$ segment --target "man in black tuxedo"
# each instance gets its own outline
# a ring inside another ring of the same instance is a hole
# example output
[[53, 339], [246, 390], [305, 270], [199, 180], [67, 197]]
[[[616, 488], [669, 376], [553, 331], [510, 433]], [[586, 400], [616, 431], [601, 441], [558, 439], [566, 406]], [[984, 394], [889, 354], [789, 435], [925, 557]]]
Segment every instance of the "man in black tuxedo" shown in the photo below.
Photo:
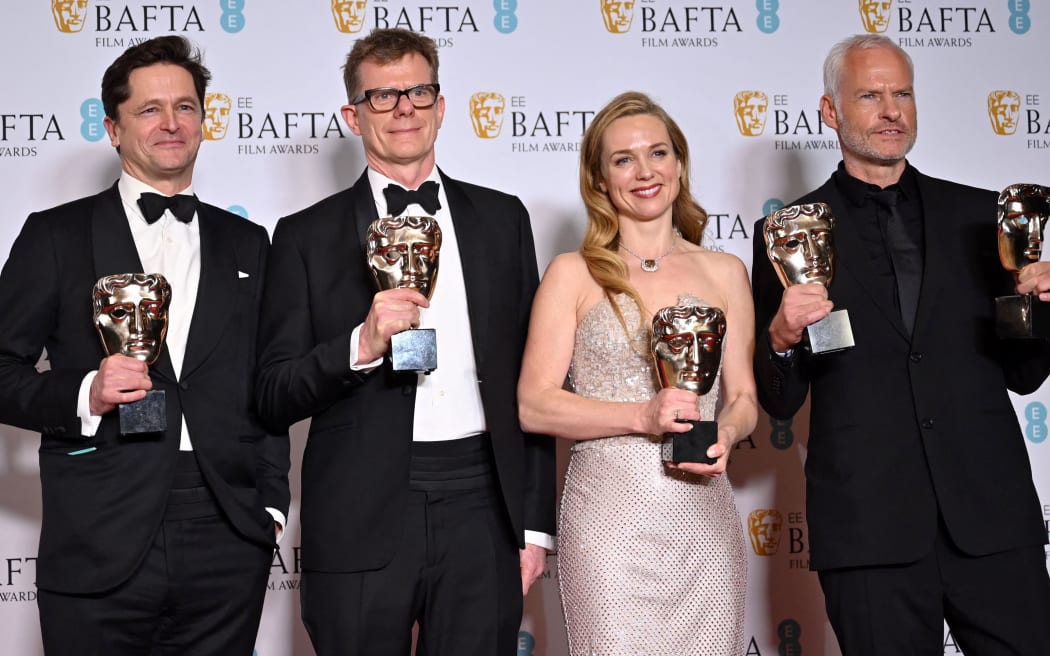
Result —
[[[50, 656], [173, 654], [250, 656], [257, 632], [275, 540], [289, 505], [287, 435], [265, 433], [252, 408], [257, 318], [268, 246], [265, 229], [193, 197], [192, 172], [202, 135], [204, 91], [210, 75], [186, 39], [165, 35], [128, 48], [106, 71], [102, 86], [105, 126], [124, 170], [116, 184], [101, 193], [29, 216], [0, 276], [0, 421], [42, 433], [40, 455], [43, 514], [37, 577], [39, 610], [45, 652]], [[172, 286], [167, 339], [155, 366], [118, 354], [107, 356], [94, 324], [92, 290], [99, 277], [134, 272], [161, 273]], [[141, 400], [149, 389], [165, 391], [166, 431], [122, 436], [116, 406]], [[45, 349], [51, 367], [44, 372], [34, 367]]]
[[[828, 182], [795, 203], [828, 202], [835, 217], [836, 271], [829, 291], [817, 282], [782, 288], [764, 249], [761, 221], [756, 226], [753, 277], [758, 335], [754, 365], [761, 403], [771, 416], [789, 419], [811, 393], [810, 433], [806, 465], [811, 567], [818, 571], [830, 619], [844, 655], [942, 653], [944, 619], [967, 654], [1045, 655], [1050, 652], [1050, 589], [1044, 557], [1046, 534], [1025, 445], [1007, 389], [1023, 394], [1037, 390], [1050, 370], [1050, 346], [1043, 340], [997, 340], [994, 329], [994, 297], [1013, 292], [1014, 283], [997, 258], [996, 193], [924, 176], [904, 159], [916, 140], [916, 117], [912, 64], [908, 55], [886, 37], [864, 34], [835, 45], [825, 63], [822, 117], [838, 133], [843, 160]], [[828, 315], [832, 307], [847, 309], [857, 345], [849, 351], [812, 356], [801, 343], [805, 327]], [[1050, 300], [1050, 263], [1027, 266], [1015, 288], [1018, 293], [1037, 292], [1041, 301]]]
[[[434, 145], [446, 105], [439, 92], [437, 47], [430, 38], [399, 29], [380, 29], [355, 43], [343, 70], [349, 100], [341, 114], [353, 133], [361, 137], [368, 167], [353, 186], [277, 223], [262, 310], [259, 412], [276, 430], [312, 416], [302, 469], [302, 614], [318, 654], [409, 654], [413, 622], [419, 622], [418, 653], [491, 656], [514, 653], [525, 591], [541, 572], [554, 529], [554, 451], [551, 439], [523, 434], [517, 419], [516, 388], [531, 302], [538, 278], [529, 216], [518, 198], [449, 178], [435, 166]], [[431, 301], [411, 288], [378, 292], [366, 259], [366, 233], [377, 217], [424, 214], [435, 218], [441, 229], [440, 271]], [[392, 371], [387, 355], [392, 334], [417, 326], [436, 329], [438, 367], [429, 375]]]

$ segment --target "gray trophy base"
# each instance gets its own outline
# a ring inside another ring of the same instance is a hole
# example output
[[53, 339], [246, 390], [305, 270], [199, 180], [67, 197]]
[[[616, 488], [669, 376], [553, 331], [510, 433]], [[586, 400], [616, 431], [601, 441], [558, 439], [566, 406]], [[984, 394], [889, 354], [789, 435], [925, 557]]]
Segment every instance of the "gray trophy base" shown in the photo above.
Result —
[[414, 372], [428, 374], [437, 368], [436, 339], [436, 331], [432, 329], [410, 329], [394, 334], [391, 338], [391, 361], [393, 370], [399, 372]]
[[1019, 338], [1026, 339], [1039, 338], [1050, 339], [1050, 303], [1043, 302], [1033, 295], [1026, 294], [1000, 297], [996, 298], [996, 332], [999, 338]]
[[706, 464], [714, 464], [717, 460], [706, 455], [707, 449], [717, 442], [717, 421], [696, 421], [678, 420], [678, 423], [687, 423], [692, 425], [690, 432], [680, 433], [665, 433], [661, 446], [661, 456], [663, 461], [679, 463], [684, 462]]
[[152, 390], [147, 392], [146, 397], [136, 402], [119, 404], [118, 409], [120, 424], [120, 434], [125, 435], [136, 435], [162, 432], [166, 431], [166, 399], [164, 390]]
[[854, 338], [847, 310], [843, 309], [831, 312], [825, 317], [807, 327], [806, 332], [808, 347], [811, 353], [818, 355], [826, 354], [849, 349], [855, 346]]

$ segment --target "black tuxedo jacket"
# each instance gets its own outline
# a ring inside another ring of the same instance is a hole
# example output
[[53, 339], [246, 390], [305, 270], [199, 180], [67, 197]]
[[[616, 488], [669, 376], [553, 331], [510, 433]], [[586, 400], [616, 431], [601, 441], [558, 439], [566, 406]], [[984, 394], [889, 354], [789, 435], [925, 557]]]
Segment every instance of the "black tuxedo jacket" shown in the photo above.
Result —
[[[183, 414], [204, 476], [226, 516], [244, 538], [267, 546], [274, 543], [273, 520], [264, 507], [272, 507], [287, 513], [289, 452], [287, 435], [267, 435], [254, 413], [252, 405], [258, 308], [268, 246], [266, 230], [219, 208], [201, 203], [198, 211], [201, 251], [200, 284], [180, 378], [176, 378], [166, 349], [149, 371], [155, 388], [166, 390], [168, 430], [164, 434], [138, 438], [120, 437], [117, 412], [107, 413], [94, 437], [83, 437], [76, 412], [78, 391], [84, 376], [106, 356], [93, 322], [92, 287], [101, 275], [143, 271], [116, 185], [104, 192], [29, 216], [0, 275], [0, 382], [0, 421], [41, 433], [40, 460], [43, 512], [37, 579], [40, 588], [67, 593], [103, 592], [125, 581], [144, 558], [163, 516], [174, 472]], [[35, 364], [46, 347], [51, 370], [38, 373]]]
[[890, 297], [877, 291], [869, 256], [851, 219], [854, 208], [831, 180], [796, 203], [827, 202], [835, 217], [836, 270], [829, 292], [836, 309], [847, 309], [857, 345], [850, 351], [812, 357], [798, 347], [786, 362], [771, 354], [767, 328], [779, 305], [783, 289], [765, 252], [761, 220], [755, 227], [753, 270], [757, 336], [755, 370], [761, 404], [772, 417], [791, 418], [811, 392], [810, 432], [806, 465], [808, 518], [813, 569], [910, 562], [926, 554], [932, 546], [940, 512], [951, 538], [968, 554], [983, 555], [1021, 546], [1044, 544], [1046, 537], [1025, 444], [1007, 389], [1023, 394], [1036, 390], [1050, 371], [1050, 349], [1040, 340], [998, 340], [994, 333], [994, 296], [1013, 293], [1013, 279], [1001, 268], [997, 255], [996, 194], [918, 174], [925, 233], [924, 273], [913, 333], [909, 338]]
[[[393, 374], [388, 362], [368, 374], [350, 371], [350, 332], [365, 320], [377, 288], [366, 262], [365, 229], [378, 217], [366, 171], [353, 186], [279, 222], [274, 233], [261, 324], [258, 399], [260, 415], [277, 431], [310, 416], [312, 420], [302, 466], [302, 550], [304, 567], [316, 571], [348, 572], [382, 568], [392, 557], [400, 539], [400, 518], [407, 504], [416, 383], [416, 374]], [[516, 387], [533, 293], [539, 281], [528, 214], [517, 197], [442, 177], [461, 255], [479, 385], [504, 504], [519, 544], [525, 528], [554, 534], [554, 447], [549, 438], [523, 434], [517, 416]]]

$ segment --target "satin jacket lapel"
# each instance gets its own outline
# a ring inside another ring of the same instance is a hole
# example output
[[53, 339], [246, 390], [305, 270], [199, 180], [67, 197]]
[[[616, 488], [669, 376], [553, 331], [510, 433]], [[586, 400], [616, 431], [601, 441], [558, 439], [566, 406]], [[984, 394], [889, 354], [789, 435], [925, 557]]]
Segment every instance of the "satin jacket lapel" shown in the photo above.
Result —
[[200, 269], [198, 290], [188, 337], [181, 375], [184, 379], [203, 363], [219, 341], [232, 315], [231, 305], [237, 298], [237, 276], [238, 266], [233, 238], [228, 234], [223, 224], [224, 218], [211, 208], [200, 204], [197, 214], [200, 243]]
[[366, 169], [351, 189], [351, 210], [360, 250], [358, 255], [366, 262], [366, 241], [368, 229], [372, 222], [379, 218], [371, 188], [369, 182]]
[[[829, 181], [817, 194], [823, 193], [823, 198], [816, 198], [829, 204], [836, 219], [834, 234], [836, 251], [835, 268], [835, 276], [848, 275], [856, 281], [858, 285], [902, 337], [909, 339], [898, 312], [878, 290], [874, 285], [875, 278], [869, 254], [865, 248], [855, 224], [849, 218], [848, 204], [835, 189], [833, 182]], [[848, 305], [844, 309], [849, 310]]]
[[[92, 218], [92, 250], [96, 279], [104, 276], [125, 273], [145, 272], [140, 260], [116, 183], [110, 189], [97, 196]], [[171, 381], [175, 381], [174, 372], [166, 346], [164, 347], [158, 360], [152, 367], [154, 372]]]
[[471, 255], [485, 253], [486, 238], [485, 234], [487, 225], [479, 210], [461, 187], [439, 171], [445, 188], [457, 240], [462, 268], [477, 369], [482, 372], [488, 333], [488, 301], [491, 283], [491, 274], [485, 266], [485, 258]]

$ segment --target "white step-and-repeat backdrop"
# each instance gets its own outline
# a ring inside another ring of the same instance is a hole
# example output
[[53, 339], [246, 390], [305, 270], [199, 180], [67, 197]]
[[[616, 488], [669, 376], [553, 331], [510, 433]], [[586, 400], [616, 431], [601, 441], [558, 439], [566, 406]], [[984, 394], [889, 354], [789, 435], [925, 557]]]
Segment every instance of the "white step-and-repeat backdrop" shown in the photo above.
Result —
[[[278, 219], [350, 184], [364, 167], [361, 146], [338, 117], [344, 97], [339, 66], [354, 40], [375, 27], [403, 27], [431, 35], [440, 45], [442, 89], [448, 106], [437, 147], [439, 163], [450, 175], [519, 194], [531, 212], [541, 270], [555, 254], [578, 247], [585, 221], [576, 185], [579, 138], [597, 109], [621, 90], [650, 92], [681, 124], [692, 145], [694, 190], [711, 215], [708, 247], [734, 253], [750, 263], [753, 220], [823, 182], [839, 160], [836, 134], [821, 123], [818, 111], [823, 56], [834, 42], [855, 32], [882, 32], [900, 43], [914, 57], [921, 135], [910, 160], [926, 173], [996, 190], [1018, 181], [1050, 184], [1050, 7], [1042, 0], [551, 0], [309, 0], [289, 2], [254, 0], [24, 0], [4, 6], [5, 36], [0, 43], [0, 183], [3, 189], [0, 252], [5, 256], [27, 213], [96, 192], [116, 180], [120, 166], [104, 135], [99, 89], [102, 71], [127, 46], [167, 32], [185, 35], [201, 47], [215, 77], [208, 97], [207, 134], [196, 168], [195, 188], [202, 197], [271, 228]], [[809, 572], [803, 481], [807, 419], [805, 410], [791, 423], [765, 419], [733, 456], [730, 470], [742, 521], [750, 536], [747, 626], [748, 656], [838, 656], [815, 575]], [[40, 510], [36, 435], [0, 425], [0, 652], [14, 656], [40, 655], [34, 581]], [[312, 654], [298, 617], [298, 467], [306, 430], [298, 425], [293, 434], [293, 503], [288, 531], [274, 560], [257, 651], [259, 656]], [[553, 555], [548, 570], [528, 598], [517, 655], [558, 656], [566, 653]], [[1050, 516], [1050, 445], [1046, 444], [1048, 387], [1015, 401], [1046, 512]], [[961, 654], [946, 630], [944, 654]]]

